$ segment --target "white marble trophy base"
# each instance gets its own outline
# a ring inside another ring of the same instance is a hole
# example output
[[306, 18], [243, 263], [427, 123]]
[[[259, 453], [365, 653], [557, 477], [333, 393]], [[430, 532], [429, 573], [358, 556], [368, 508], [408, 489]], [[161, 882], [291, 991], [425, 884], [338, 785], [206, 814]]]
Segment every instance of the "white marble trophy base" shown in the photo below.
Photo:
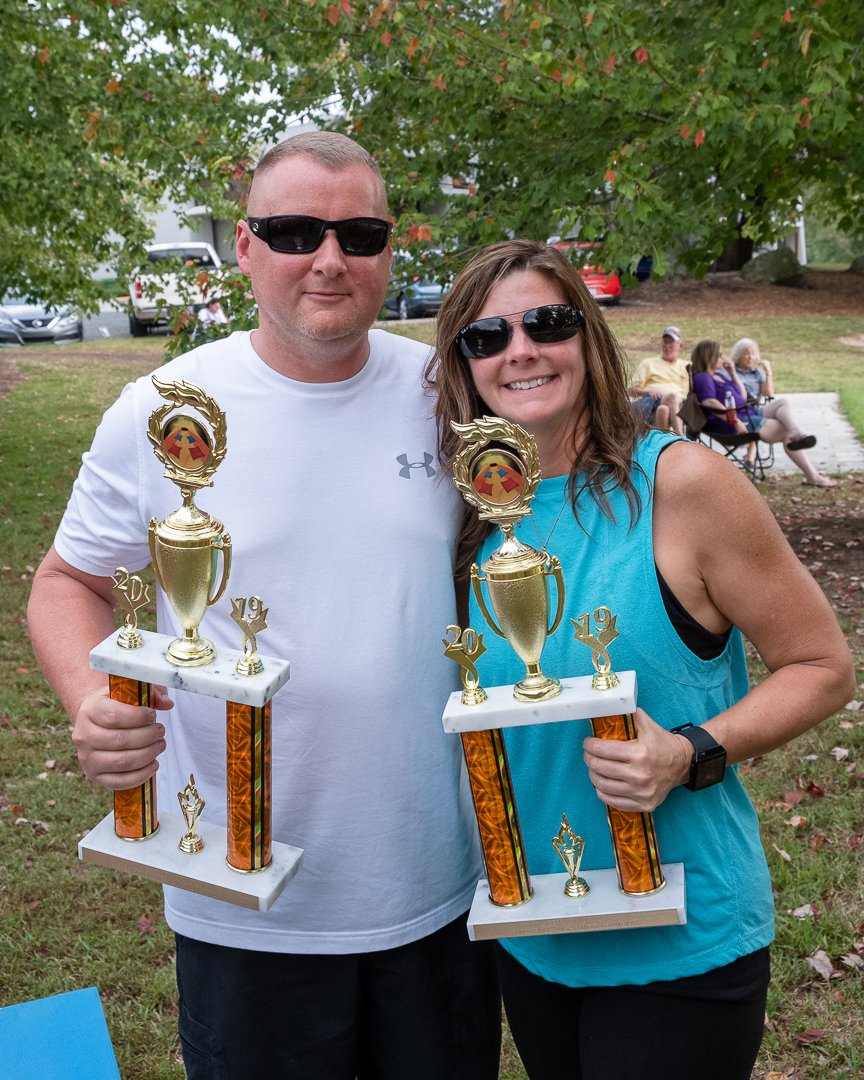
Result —
[[272, 862], [262, 871], [246, 873], [232, 869], [226, 862], [226, 829], [201, 819], [196, 825], [196, 832], [204, 842], [203, 850], [195, 854], [187, 854], [179, 850], [179, 841], [185, 830], [182, 820], [163, 821], [155, 835], [143, 840], [131, 841], [116, 837], [113, 811], [79, 841], [78, 854], [82, 861], [109, 867], [253, 910], [267, 911], [303, 864], [303, 850], [287, 844], [272, 842]]
[[531, 876], [534, 896], [524, 904], [511, 907], [495, 906], [489, 898], [488, 882], [482, 879], [478, 884], [468, 918], [468, 932], [471, 940], [482, 940], [686, 924], [686, 901], [683, 863], [663, 864], [666, 885], [659, 892], [640, 897], [623, 894], [618, 887], [617, 875], [614, 869], [579, 871], [592, 890], [581, 898], [572, 898], [565, 895], [564, 888], [569, 876], [564, 873]]
[[90, 652], [90, 665], [93, 670], [225, 700], [261, 707], [289, 680], [291, 664], [286, 660], [262, 655], [263, 671], [256, 675], [248, 676], [238, 674], [234, 668], [243, 651], [221, 648], [213, 662], [202, 667], [179, 667], [167, 661], [165, 653], [173, 638], [169, 635], [139, 630], [145, 644], [136, 650], [124, 649], [117, 645], [117, 630]]
[[553, 698], [538, 702], [523, 702], [513, 698], [513, 685], [484, 687], [488, 696], [486, 701], [476, 705], [462, 705], [460, 690], [451, 693], [443, 714], [444, 730], [449, 733], [458, 733], [633, 713], [636, 707], [636, 671], [617, 672], [620, 685], [608, 690], [595, 690], [592, 686], [592, 675], [561, 679], [562, 692]]

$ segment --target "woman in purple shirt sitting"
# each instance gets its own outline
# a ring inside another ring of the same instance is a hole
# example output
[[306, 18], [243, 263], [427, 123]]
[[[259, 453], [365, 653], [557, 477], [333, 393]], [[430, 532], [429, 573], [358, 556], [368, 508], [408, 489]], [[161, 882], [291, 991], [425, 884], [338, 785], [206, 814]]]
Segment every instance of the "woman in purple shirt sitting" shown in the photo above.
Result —
[[696, 345], [691, 354], [691, 364], [694, 393], [705, 411], [707, 419], [707, 432], [725, 435], [755, 432], [762, 441], [769, 443], [782, 443], [787, 455], [805, 476], [804, 484], [821, 487], [834, 487], [838, 482], [821, 474], [812, 463], [805, 451], [816, 444], [816, 436], [803, 434], [795, 425], [790, 412], [780, 409], [772, 417], [766, 417], [758, 405], [748, 403], [747, 394], [731, 360], [724, 360], [718, 341], [703, 340]]

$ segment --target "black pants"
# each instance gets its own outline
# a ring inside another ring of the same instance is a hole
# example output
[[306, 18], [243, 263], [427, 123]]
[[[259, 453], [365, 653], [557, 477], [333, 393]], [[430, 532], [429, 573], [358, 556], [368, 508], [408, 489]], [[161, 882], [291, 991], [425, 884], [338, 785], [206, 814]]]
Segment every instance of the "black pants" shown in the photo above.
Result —
[[265, 953], [209, 945], [177, 934], [177, 975], [180, 998], [179, 1032], [189, 1080], [440, 1080], [498, 1080], [501, 1011], [494, 952], [491, 943], [470, 943], [464, 916], [423, 940], [389, 950], [351, 955], [309, 955]]
[[504, 1003], [509, 1025], [530, 1080], [749, 1080], [761, 1041], [769, 976], [769, 951], [765, 948], [705, 975], [642, 986], [570, 988], [533, 975], [499, 946], [497, 952]]

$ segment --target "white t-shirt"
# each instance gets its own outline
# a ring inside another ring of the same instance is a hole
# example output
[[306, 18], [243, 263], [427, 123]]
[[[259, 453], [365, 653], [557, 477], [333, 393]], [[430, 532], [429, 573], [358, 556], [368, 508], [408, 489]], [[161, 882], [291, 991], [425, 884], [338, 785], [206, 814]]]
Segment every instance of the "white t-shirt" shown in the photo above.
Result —
[[[292, 678], [273, 700], [273, 838], [305, 849], [304, 865], [269, 912], [260, 913], [166, 887], [166, 918], [171, 928], [196, 939], [240, 948], [301, 953], [344, 953], [387, 949], [426, 936], [467, 910], [481, 869], [470, 795], [458, 738], [443, 732], [441, 714], [448, 695], [459, 684], [456, 666], [443, 656], [442, 633], [455, 618], [452, 566], [461, 500], [435, 458], [435, 428], [421, 375], [427, 347], [384, 331], [372, 330], [369, 361], [356, 376], [340, 383], [312, 384], [290, 381], [260, 361], [246, 332], [195, 349], [158, 370], [159, 379], [190, 381], [212, 396], [227, 417], [227, 453], [210, 488], [196, 494], [196, 504], [222, 522], [233, 541], [233, 565], [227, 591], [202, 620], [201, 634], [220, 646], [240, 647], [240, 633], [230, 617], [230, 596], [261, 595], [269, 610], [270, 627], [259, 635], [258, 651], [290, 660]], [[147, 524], [180, 506], [179, 489], [165, 478], [146, 437], [149, 415], [164, 402], [147, 376], [128, 386], [104, 417], [83, 463], [55, 542], [59, 556], [82, 571], [106, 577], [120, 564], [133, 571], [148, 565]], [[161, 827], [183, 831], [176, 795], [193, 771], [211, 822], [225, 825], [225, 703], [177, 691], [158, 777]], [[158, 601], [159, 630], [176, 636], [182, 630], [160, 590]]]

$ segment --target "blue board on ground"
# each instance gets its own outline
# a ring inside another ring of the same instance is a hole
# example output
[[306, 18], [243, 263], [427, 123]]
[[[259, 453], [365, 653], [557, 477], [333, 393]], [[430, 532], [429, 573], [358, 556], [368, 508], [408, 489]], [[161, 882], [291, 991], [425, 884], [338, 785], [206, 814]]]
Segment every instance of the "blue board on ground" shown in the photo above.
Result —
[[85, 989], [7, 1007], [0, 1009], [0, 1076], [5, 1080], [107, 1080], [121, 1080], [98, 991], [95, 987]]

